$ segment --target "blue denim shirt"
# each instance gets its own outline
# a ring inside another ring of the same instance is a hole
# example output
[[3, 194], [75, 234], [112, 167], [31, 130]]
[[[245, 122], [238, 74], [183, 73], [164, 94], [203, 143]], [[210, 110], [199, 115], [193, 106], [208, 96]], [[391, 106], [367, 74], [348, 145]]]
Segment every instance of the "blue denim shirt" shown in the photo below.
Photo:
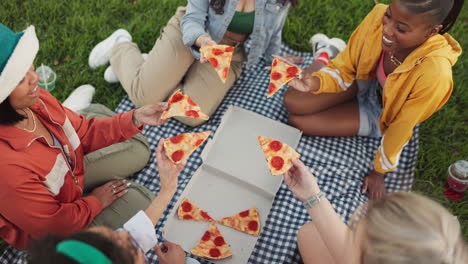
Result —
[[[284, 4], [284, 0], [255, 0], [255, 18], [253, 31], [249, 37], [251, 44], [247, 54], [248, 67], [257, 63], [262, 55], [265, 55], [266, 59], [272, 61], [272, 55], [280, 53], [281, 38], [281, 34], [290, 5], [290, 3]], [[217, 44], [222, 39], [235, 13], [239, 0], [226, 0], [223, 14], [217, 14], [209, 5], [209, 0], [188, 0], [186, 13], [182, 20], [181, 27], [183, 35], [183, 41], [185, 45], [191, 48], [193, 56], [197, 59], [201, 58], [198, 49], [193, 45], [200, 35], [208, 34]]]

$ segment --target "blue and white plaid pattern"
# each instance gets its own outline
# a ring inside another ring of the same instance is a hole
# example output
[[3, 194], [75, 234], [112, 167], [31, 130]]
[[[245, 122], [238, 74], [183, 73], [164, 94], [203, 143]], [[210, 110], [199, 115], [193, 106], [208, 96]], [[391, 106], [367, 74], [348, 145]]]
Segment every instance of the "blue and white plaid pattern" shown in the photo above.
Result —
[[[301, 155], [301, 159], [312, 171], [317, 178], [321, 188], [326, 194], [331, 203], [344, 220], [348, 222], [356, 208], [361, 204], [367, 201], [367, 195], [361, 193], [363, 177], [371, 170], [375, 152], [381, 139], [365, 137], [317, 137], [303, 136], [300, 141], [297, 150]], [[284, 123], [287, 123], [287, 113], [283, 105], [282, 97], [286, 89], [283, 88], [271, 98], [267, 98], [266, 94], [269, 81], [269, 71], [265, 70], [265, 61], [263, 60], [253, 68], [244, 71], [241, 77], [231, 89], [218, 109], [208, 122], [197, 128], [190, 128], [173, 119], [169, 120], [166, 124], [160, 127], [147, 127], [143, 133], [148, 138], [152, 151], [152, 160], [142, 171], [135, 175], [135, 181], [145, 186], [154, 193], [159, 193], [159, 180], [154, 151], [160, 138], [168, 138], [184, 132], [200, 132], [208, 130], [215, 132], [219, 125], [223, 114], [229, 105], [235, 105]], [[288, 189], [284, 183], [277, 194], [267, 221], [248, 263], [301, 263], [296, 240], [296, 235], [299, 228], [310, 219], [301, 202]], [[389, 192], [410, 190], [413, 179], [418, 149], [418, 127], [413, 137], [402, 152], [397, 172], [387, 174], [385, 181]], [[200, 154], [202, 149], [198, 149], [189, 158], [186, 166], [179, 177], [179, 188], [156, 228], [160, 232], [171, 209], [193, 174], [201, 164]], [[20, 263], [22, 253], [9, 247], [0, 258], [0, 263]], [[294, 51], [283, 45], [281, 54], [292, 54], [306, 57], [305, 65], [312, 63], [312, 55], [308, 53], [302, 53]], [[135, 107], [126, 96], [115, 111], [119, 112], [129, 111]], [[147, 255], [151, 263], [157, 263], [157, 257], [152, 250]], [[204, 260], [198, 259], [203, 263], [209, 263]]]

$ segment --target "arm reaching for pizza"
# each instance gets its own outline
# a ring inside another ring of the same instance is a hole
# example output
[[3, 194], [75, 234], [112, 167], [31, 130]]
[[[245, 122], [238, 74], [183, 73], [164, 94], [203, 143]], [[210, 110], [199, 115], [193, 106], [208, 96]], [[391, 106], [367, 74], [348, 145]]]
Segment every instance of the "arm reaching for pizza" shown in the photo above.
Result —
[[287, 84], [291, 87], [292, 87], [297, 90], [303, 92], [312, 92], [316, 91], [320, 89], [320, 79], [317, 77], [313, 76], [309, 73], [303, 72], [301, 79], [297, 78], [296, 78], [292, 80]]
[[156, 150], [156, 160], [158, 168], [161, 188], [158, 195], [148, 207], [145, 212], [155, 226], [157, 224], [167, 205], [168, 205], [177, 189], [178, 177], [180, 171], [184, 168], [185, 164], [185, 160], [178, 164], [174, 164], [166, 157], [163, 149], [163, 145], [164, 139], [161, 139]]
[[[195, 45], [198, 46], [200, 48], [211, 45], [216, 45], [216, 42], [208, 35], [202, 35], [196, 40]], [[200, 57], [200, 63], [204, 63], [208, 62], [208, 60], [201, 52]]]
[[146, 124], [146, 125], [157, 126], [164, 124], [167, 120], [161, 118], [162, 113], [167, 109], [168, 105], [165, 101], [157, 104], [149, 104], [137, 109], [133, 112], [133, 117], [132, 119], [135, 126], [140, 127]]

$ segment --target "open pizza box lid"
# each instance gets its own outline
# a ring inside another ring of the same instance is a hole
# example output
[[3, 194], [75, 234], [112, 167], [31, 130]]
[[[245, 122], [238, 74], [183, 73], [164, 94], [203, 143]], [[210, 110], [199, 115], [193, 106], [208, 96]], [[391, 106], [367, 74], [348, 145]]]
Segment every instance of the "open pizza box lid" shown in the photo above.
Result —
[[[212, 139], [208, 141], [201, 155], [203, 163], [194, 174], [169, 214], [163, 232], [163, 237], [167, 240], [181, 245], [184, 250], [188, 252], [194, 247], [207, 229], [210, 223], [206, 222], [179, 220], [177, 216], [177, 210], [182, 200], [186, 197], [202, 209], [206, 211], [216, 220], [230, 216], [253, 207], [257, 207], [260, 215], [260, 236], [268, 216], [275, 196], [282, 182], [282, 176], [272, 176], [270, 172], [265, 158], [256, 136], [260, 135], [276, 139], [289, 145], [296, 149], [301, 136], [301, 131], [253, 112], [234, 106], [230, 106], [223, 117], [221, 124]], [[233, 252], [231, 257], [221, 260], [209, 260], [215, 263], [247, 263], [256, 243], [258, 238], [217, 223], [218, 228]]]

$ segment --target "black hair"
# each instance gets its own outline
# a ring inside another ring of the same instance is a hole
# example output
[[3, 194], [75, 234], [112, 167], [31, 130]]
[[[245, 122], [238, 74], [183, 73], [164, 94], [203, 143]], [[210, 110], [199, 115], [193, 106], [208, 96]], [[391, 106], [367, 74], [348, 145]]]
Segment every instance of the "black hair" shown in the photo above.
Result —
[[[224, 14], [224, 8], [226, 0], [210, 0], [210, 6], [216, 13], [217, 14], [221, 15]], [[278, 0], [276, 1], [283, 3], [281, 4], [286, 4], [289, 2], [291, 2], [292, 6], [295, 7], [297, 6], [299, 0]]]
[[442, 28], [438, 34], [444, 34], [450, 30], [454, 24], [458, 17], [464, 4], [464, 0], [399, 0], [401, 4], [405, 6], [409, 11], [416, 14], [425, 13], [431, 17], [436, 24], [441, 24]]
[[113, 264], [132, 264], [134, 259], [131, 253], [121, 247], [106, 237], [98, 233], [89, 231], [83, 231], [67, 237], [63, 237], [58, 235], [50, 234], [40, 240], [34, 241], [32, 242], [27, 256], [28, 264], [42, 264], [46, 263], [63, 264], [81, 264], [62, 254], [56, 251], [57, 244], [65, 240], [76, 240], [84, 242], [94, 247], [99, 250], [110, 259]]
[[9, 101], [9, 97], [8, 97], [1, 103], [0, 104], [0, 125], [14, 125], [19, 122], [22, 121], [28, 117], [24, 116], [16, 112], [16, 111], [11, 105]]

